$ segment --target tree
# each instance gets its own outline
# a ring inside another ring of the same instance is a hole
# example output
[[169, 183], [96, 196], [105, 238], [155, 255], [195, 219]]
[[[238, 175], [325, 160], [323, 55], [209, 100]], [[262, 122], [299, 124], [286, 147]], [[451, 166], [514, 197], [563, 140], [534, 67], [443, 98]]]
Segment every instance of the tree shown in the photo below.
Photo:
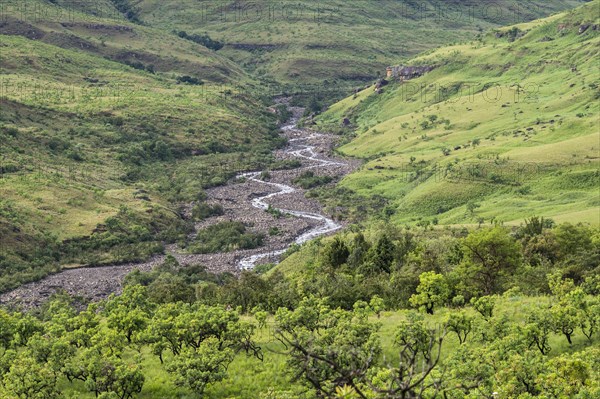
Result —
[[369, 250], [369, 245], [365, 239], [364, 234], [359, 232], [355, 236], [352, 243], [351, 250], [349, 256], [347, 260], [348, 265], [354, 268], [358, 268], [364, 261]]
[[335, 397], [337, 388], [348, 386], [354, 389], [357, 395], [363, 399], [367, 397], [362, 385], [369, 370], [379, 356], [381, 349], [376, 333], [379, 327], [368, 320], [367, 313], [360, 310], [350, 311], [329, 308], [323, 301], [312, 298], [305, 298], [294, 311], [280, 307], [275, 317], [275, 338], [284, 344], [288, 358], [287, 364], [291, 373], [296, 376], [301, 377], [322, 397]]
[[581, 393], [595, 384], [595, 394], [600, 392], [597, 381], [594, 382], [592, 378], [592, 370], [588, 361], [585, 355], [579, 354], [569, 356], [564, 354], [548, 360], [548, 368], [549, 372], [539, 376], [538, 379], [541, 391], [545, 393], [546, 397], [555, 398], [571, 398], [580, 397], [585, 398], [594, 396], [577, 396]]
[[44, 328], [43, 323], [37, 318], [33, 316], [29, 313], [21, 313], [19, 312], [12, 315], [16, 321], [14, 325], [15, 329], [14, 331], [15, 333], [15, 344], [22, 346], [26, 345], [30, 337], [38, 333], [43, 332]]
[[336, 236], [333, 241], [327, 244], [323, 250], [322, 256], [323, 258], [324, 264], [335, 269], [347, 262], [350, 252], [348, 248], [344, 242], [340, 237]]
[[86, 351], [80, 358], [80, 362], [78, 366], [82, 372], [77, 378], [85, 382], [85, 386], [97, 396], [102, 393], [114, 392], [119, 399], [127, 399], [132, 398], [135, 393], [141, 392], [145, 379], [140, 367], [141, 359], [135, 359], [133, 362], [129, 363], [120, 358], [113, 356], [106, 357], [101, 355], [94, 348]]
[[9, 394], [9, 397], [13, 397], [21, 399], [52, 399], [60, 397], [60, 392], [57, 387], [57, 376], [51, 369], [44, 364], [39, 363], [26, 353], [22, 353], [15, 359], [8, 372], [2, 379], [5, 391]]
[[131, 343], [134, 336], [139, 334], [144, 331], [150, 319], [152, 308], [147, 295], [147, 288], [139, 285], [130, 285], [124, 287], [123, 294], [108, 301], [105, 310], [107, 317], [108, 326], [124, 334], [128, 343]]
[[5, 309], [0, 309], [0, 345], [4, 350], [8, 349], [12, 347], [14, 338], [16, 331], [16, 321], [11, 314], [4, 310]]
[[374, 295], [371, 299], [369, 303], [369, 305], [379, 319], [381, 315], [381, 311], [385, 309], [385, 303], [383, 299], [377, 295]]
[[580, 327], [583, 333], [590, 342], [591, 342], [594, 336], [597, 332], [600, 325], [600, 300], [596, 297], [587, 297], [582, 303], [579, 308], [579, 317]]
[[167, 370], [171, 373], [175, 375], [175, 384], [189, 388], [201, 397], [208, 384], [220, 381], [227, 377], [227, 368], [234, 358], [234, 351], [229, 348], [225, 348], [221, 349], [221, 344], [217, 338], [211, 337], [201, 342], [196, 348], [188, 347], [178, 356], [174, 357], [167, 366]]
[[467, 290], [474, 294], [492, 295], [501, 291], [503, 281], [512, 275], [521, 263], [521, 253], [519, 245], [508, 233], [504, 228], [498, 226], [471, 232], [462, 242], [463, 250], [465, 257], [458, 270], [467, 281]]
[[473, 317], [468, 315], [464, 310], [456, 311], [449, 313], [446, 319], [446, 325], [448, 330], [453, 332], [457, 335], [460, 344], [465, 343], [469, 334], [472, 330]]
[[493, 315], [493, 312], [495, 304], [495, 298], [491, 296], [483, 296], [479, 298], [472, 298], [470, 302], [475, 310], [481, 314], [486, 320], [490, 319]]
[[513, 351], [498, 365], [496, 373], [497, 384], [501, 386], [503, 393], [510, 397], [520, 397], [519, 395], [528, 394], [537, 397], [541, 392], [538, 382], [539, 376], [548, 371], [543, 356], [538, 351], [525, 350], [521, 352]]
[[554, 223], [551, 219], [546, 219], [543, 217], [532, 216], [532, 217], [528, 219], [526, 218], [523, 226], [521, 226], [519, 230], [519, 234], [528, 237], [532, 237], [543, 234], [544, 229], [552, 227]]
[[190, 303], [194, 301], [195, 297], [195, 293], [193, 287], [185, 282], [184, 278], [180, 276], [167, 273], [163, 273], [148, 286], [148, 296], [151, 301], [157, 303], [164, 303], [182, 301]]
[[176, 356], [180, 355], [185, 348], [198, 349], [204, 340], [211, 338], [217, 339], [219, 349], [230, 349], [236, 353], [243, 350], [262, 359], [261, 347], [257, 347], [251, 337], [256, 327], [252, 324], [240, 321], [238, 312], [230, 311], [220, 306], [209, 306], [198, 304], [193, 305], [181, 303], [171, 304], [169, 303], [161, 306], [157, 309], [146, 333], [145, 340], [150, 343], [154, 354], [163, 360], [162, 354], [165, 349], [169, 350]]
[[531, 348], [534, 344], [539, 349], [542, 355], [546, 355], [550, 352], [551, 348], [549, 344], [549, 334], [554, 331], [554, 322], [550, 313], [549, 309], [538, 307], [530, 310], [526, 320], [526, 325], [524, 330], [525, 336]]
[[258, 328], [260, 329], [266, 327], [266, 325], [268, 313], [262, 309], [263, 308], [259, 305], [254, 307], [251, 312], [255, 318], [258, 324]]
[[419, 399], [431, 396], [435, 397], [442, 384], [443, 376], [434, 377], [434, 371], [438, 365], [440, 359], [442, 343], [446, 335], [445, 328], [438, 329], [428, 327], [424, 321], [423, 316], [414, 312], [409, 312], [405, 321], [401, 322], [396, 332], [394, 343], [399, 352], [399, 360], [397, 364], [390, 365], [385, 368], [377, 368], [371, 373], [374, 377], [368, 382], [372, 390], [378, 397], [395, 398], [412, 398]]
[[450, 295], [450, 289], [443, 275], [432, 272], [426, 272], [421, 274], [419, 278], [420, 282], [419, 286], [417, 288], [417, 294], [412, 295], [409, 301], [414, 307], [423, 308], [429, 314], [433, 314], [435, 306], [440, 306], [446, 303]]
[[557, 226], [554, 230], [555, 236], [559, 246], [561, 254], [563, 257], [577, 253], [579, 251], [586, 251], [591, 249], [593, 244], [592, 241], [593, 234], [589, 227], [581, 224], [575, 225], [568, 223], [564, 223]]
[[389, 273], [394, 260], [395, 245], [385, 232], [377, 241], [374, 247], [371, 248], [370, 253], [370, 258], [377, 271], [383, 271]]
[[571, 346], [572, 344], [572, 336], [575, 330], [580, 324], [579, 314], [574, 305], [563, 302], [553, 305], [550, 311], [553, 321], [555, 331], [564, 335]]

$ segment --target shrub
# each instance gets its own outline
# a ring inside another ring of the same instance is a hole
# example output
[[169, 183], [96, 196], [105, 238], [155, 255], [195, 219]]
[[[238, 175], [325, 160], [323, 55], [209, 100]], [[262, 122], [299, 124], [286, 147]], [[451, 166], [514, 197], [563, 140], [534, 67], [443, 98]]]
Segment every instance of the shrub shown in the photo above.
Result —
[[256, 248], [262, 245], [264, 241], [264, 235], [246, 231], [246, 226], [240, 222], [222, 222], [200, 231], [197, 236], [195, 242], [189, 248], [191, 252], [203, 254], [209, 253], [226, 252], [242, 249], [251, 249]]
[[220, 204], [210, 205], [205, 203], [201, 203], [194, 206], [192, 210], [192, 215], [193, 219], [198, 220], [204, 220], [214, 216], [220, 216], [224, 214], [224, 209]]
[[202, 45], [212, 50], [217, 51], [223, 48], [224, 44], [211, 38], [207, 34], [203, 35], [195, 34], [190, 35], [184, 31], [180, 31], [176, 34], [181, 38], [186, 39]]
[[302, 173], [299, 177], [294, 179], [291, 183], [298, 185], [304, 189], [309, 189], [330, 183], [334, 179], [329, 176], [316, 176], [311, 170], [306, 172]]
[[200, 79], [186, 75], [182, 75], [184, 76], [180, 76], [176, 79], [178, 83], [184, 83], [192, 85], [202, 85], [203, 83]]

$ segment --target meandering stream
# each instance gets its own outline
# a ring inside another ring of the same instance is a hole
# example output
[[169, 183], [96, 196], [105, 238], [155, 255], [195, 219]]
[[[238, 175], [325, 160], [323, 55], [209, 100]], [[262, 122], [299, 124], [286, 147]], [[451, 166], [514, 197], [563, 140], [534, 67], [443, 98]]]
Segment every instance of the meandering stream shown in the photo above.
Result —
[[[252, 200], [252, 204], [256, 209], [266, 210], [272, 208], [282, 213], [296, 217], [314, 220], [319, 222], [319, 225], [302, 234], [295, 239], [295, 243], [300, 245], [306, 242], [323, 235], [331, 233], [342, 228], [341, 224], [322, 214], [274, 207], [265, 201], [281, 195], [294, 193], [298, 190], [289, 185], [269, 182], [259, 179], [262, 172], [243, 173], [239, 176], [255, 182], [277, 188], [279, 191], [256, 198]], [[314, 164], [300, 168], [304, 170], [321, 167], [340, 166], [346, 166], [347, 163], [319, 158], [315, 150], [315, 146], [304, 144], [309, 138], [316, 137], [317, 133], [312, 133], [307, 137], [290, 139], [288, 147], [285, 152], [297, 158], [303, 159], [314, 162]], [[276, 250], [252, 255], [243, 259], [239, 263], [241, 269], [253, 269], [260, 259], [276, 257], [282, 254], [286, 251], [287, 247], [284, 249]], [[302, 132], [302, 129], [297, 129], [298, 116], [294, 116], [292, 123], [281, 128], [282, 131], [287, 132], [294, 130]]]
[[[268, 171], [270, 176], [268, 181], [261, 179], [262, 171], [242, 173], [231, 184], [207, 190], [208, 202], [222, 204], [225, 215], [200, 222], [196, 226], [197, 231], [216, 223], [232, 220], [241, 221], [255, 231], [265, 233], [274, 228], [280, 233], [266, 236], [264, 246], [253, 250], [238, 250], [226, 253], [210, 254], [190, 254], [175, 245], [168, 246], [165, 252], [175, 257], [182, 266], [196, 264], [204, 265], [209, 271], [217, 273], [226, 272], [238, 273], [242, 270], [252, 269], [261, 262], [277, 262], [279, 258], [293, 243], [300, 244], [342, 228], [343, 224], [325, 215], [319, 202], [305, 197], [306, 190], [294, 186], [292, 181], [308, 170], [314, 170], [316, 175], [326, 175], [339, 178], [358, 167], [358, 161], [337, 159], [328, 154], [336, 138], [332, 135], [317, 133], [309, 129], [299, 128], [297, 124], [304, 110], [297, 107], [289, 107], [293, 114], [291, 121], [281, 128], [281, 134], [288, 139], [288, 144], [284, 149], [275, 151], [275, 157], [282, 160], [301, 160], [301, 167], [294, 169]], [[0, 295], [0, 303], [18, 303], [26, 307], [37, 306], [58, 289], [93, 300], [103, 299], [112, 293], [121, 293], [123, 278], [133, 270], [149, 271], [164, 261], [165, 255], [158, 255], [146, 262], [90, 268], [67, 269], [38, 281], [26, 284], [12, 291]], [[270, 208], [287, 217], [276, 217], [266, 210]]]

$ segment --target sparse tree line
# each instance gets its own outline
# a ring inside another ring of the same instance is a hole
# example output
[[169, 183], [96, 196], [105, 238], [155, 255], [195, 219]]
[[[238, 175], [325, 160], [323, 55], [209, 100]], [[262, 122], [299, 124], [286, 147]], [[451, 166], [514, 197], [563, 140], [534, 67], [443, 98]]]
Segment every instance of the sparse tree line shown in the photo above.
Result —
[[[516, 320], [506, 308], [496, 309], [496, 301], [509, 299], [514, 293], [509, 291], [503, 296], [484, 296], [472, 301], [472, 307], [446, 311], [444, 318], [435, 320], [425, 312], [409, 311], [395, 325], [391, 344], [385, 349], [380, 331], [383, 300], [375, 295], [370, 302], [356, 301], [351, 311], [332, 307], [327, 298], [306, 297], [292, 309], [281, 306], [274, 315], [273, 330], [275, 339], [280, 342], [290, 376], [306, 386], [305, 398], [471, 398], [492, 397], [494, 391], [502, 398], [595, 398], [600, 392], [600, 350], [597, 346], [600, 308], [597, 292], [600, 288], [598, 279], [588, 278], [584, 286], [575, 286], [572, 280], [550, 276], [553, 295], [549, 305], [529, 305], [522, 311], [523, 320]], [[58, 388], [60, 380], [79, 381], [99, 398], [132, 398], [141, 392], [146, 378], [141, 363], [143, 356], [156, 356], [176, 385], [186, 387], [202, 398], [207, 385], [226, 379], [228, 367], [237, 355], [251, 356], [262, 362], [263, 351], [254, 340], [256, 326], [264, 327], [268, 313], [253, 308], [254, 322], [242, 320], [237, 309], [178, 301], [159, 304], [150, 299], [148, 286], [127, 285], [122, 295], [78, 311], [69, 297], [60, 294], [34, 313], [0, 311], [0, 393], [7, 398], [64, 398]], [[574, 335], [586, 336], [575, 351], [564, 350], [554, 354], [549, 342], [557, 335], [564, 335], [564, 343], [572, 344]]]
[[[227, 378], [227, 369], [237, 356], [252, 356], [259, 362], [267, 352], [256, 341], [256, 331], [269, 325], [292, 380], [304, 387], [304, 398], [432, 398], [474, 398], [491, 397], [504, 398], [597, 398], [600, 394], [600, 351], [597, 347], [600, 324], [600, 278], [598, 274], [599, 230], [583, 225], [554, 226], [534, 217], [514, 232], [499, 226], [466, 232], [421, 236], [414, 232], [390, 229], [373, 234], [345, 233], [323, 243], [315, 243], [285, 256], [303, 256], [306, 269], [302, 276], [286, 276], [276, 270], [263, 275], [247, 271], [238, 278], [228, 274], [213, 275], [200, 266], [180, 267], [171, 256], [153, 272], [132, 272], [127, 278], [123, 294], [101, 303], [81, 307], [65, 295], [58, 295], [41, 308], [30, 312], [0, 310], [0, 396], [8, 398], [64, 398], [59, 388], [68, 380], [102, 398], [134, 398], [143, 388], [147, 375], [142, 367], [142, 356], [155, 356], [176, 385], [183, 386], [203, 397], [206, 387]], [[383, 311], [408, 308], [389, 331], [381, 332]], [[264, 399], [287, 399], [301, 394], [273, 390]]]
[[100, 398], [131, 398], [141, 391], [146, 378], [141, 365], [142, 347], [148, 347], [173, 377], [174, 384], [186, 387], [201, 396], [207, 384], [225, 379], [227, 367], [237, 353], [242, 352], [262, 359], [261, 349], [253, 341], [254, 324], [240, 320], [239, 312], [219, 306], [209, 306], [179, 302], [158, 305], [148, 300], [146, 287], [134, 285], [127, 287], [122, 295], [100, 304], [91, 304], [82, 311], [77, 311], [69, 297], [57, 296], [35, 314], [0, 312], [0, 366], [1, 380], [0, 391], [3, 398], [41, 399], [62, 397], [57, 385], [60, 378], [71, 382], [82, 381], [86, 389]]

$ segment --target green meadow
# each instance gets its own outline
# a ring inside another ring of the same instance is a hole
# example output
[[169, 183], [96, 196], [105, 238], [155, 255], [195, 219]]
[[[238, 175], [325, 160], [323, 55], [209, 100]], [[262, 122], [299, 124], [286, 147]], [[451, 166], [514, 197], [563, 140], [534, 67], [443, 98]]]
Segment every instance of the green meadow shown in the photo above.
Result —
[[[412, 59], [406, 64], [436, 66], [433, 71], [413, 80], [402, 82], [391, 81], [379, 95], [371, 87], [330, 107], [318, 120], [318, 127], [336, 131], [348, 137], [347, 144], [338, 149], [341, 154], [363, 158], [368, 162], [357, 172], [345, 178], [340, 185], [364, 197], [380, 196], [385, 198], [391, 211], [390, 221], [397, 223], [433, 222], [441, 224], [475, 224], [492, 220], [515, 224], [529, 215], [536, 214], [562, 221], [599, 223], [598, 198], [600, 141], [598, 119], [600, 93], [597, 82], [599, 31], [591, 29], [579, 34], [580, 26], [598, 25], [598, 2], [593, 2], [578, 9], [531, 23], [494, 30], [469, 43], [441, 48]], [[344, 117], [352, 120], [351, 128], [339, 128]]]
[[526, 7], [507, 1], [494, 2], [493, 8], [486, 3], [467, 5], [429, 0], [415, 3], [391, 1], [353, 1], [331, 0], [324, 3], [302, 0], [293, 2], [270, 0], [255, 2], [239, 2], [228, 0], [219, 2], [186, 0], [175, 3], [152, 0], [144, 0], [136, 4], [137, 15], [143, 22], [169, 30], [206, 34], [224, 44], [219, 53], [235, 61], [244, 68], [274, 81], [292, 85], [319, 84], [322, 91], [336, 93], [336, 86], [348, 87], [366, 82], [383, 73], [385, 67], [437, 46], [465, 40], [491, 28], [530, 20], [581, 4], [577, 1], [534, 1]]

